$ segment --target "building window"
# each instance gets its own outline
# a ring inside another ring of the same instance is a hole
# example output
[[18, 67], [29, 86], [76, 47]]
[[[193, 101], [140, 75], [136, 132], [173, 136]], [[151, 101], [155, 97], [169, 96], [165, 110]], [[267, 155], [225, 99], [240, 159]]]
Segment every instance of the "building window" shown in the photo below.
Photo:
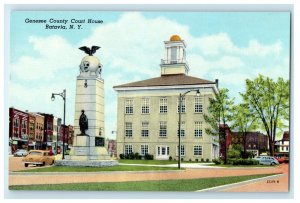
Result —
[[289, 149], [288, 145], [287, 147], [286, 145], [286, 151], [290, 150]]
[[47, 130], [52, 130], [52, 123], [49, 121], [47, 121]]
[[19, 126], [19, 119], [15, 118], [14, 119], [14, 127], [18, 128]]
[[33, 131], [35, 127], [34, 128], [34, 123], [30, 123], [29, 125], [30, 131]]
[[[180, 149], [181, 147], [180, 152], [181, 157], [182, 156], [185, 156], [185, 149], [184, 145], [181, 145]], [[178, 146], [177, 144], [177, 149], [176, 156], [178, 156]]]
[[176, 63], [177, 59], [177, 47], [171, 47], [171, 63]]
[[168, 112], [167, 99], [168, 98], [160, 98], [160, 103], [159, 104], [160, 106], [159, 107], [160, 113], [167, 113]]
[[132, 123], [130, 122], [126, 122], [125, 125], [125, 136], [128, 137], [132, 137]]
[[125, 145], [124, 153], [125, 155], [132, 154], [133, 153], [132, 146], [133, 145]]
[[[185, 113], [186, 107], [185, 103], [185, 99], [183, 96], [181, 104], [181, 113]], [[177, 113], [179, 113], [180, 109], [180, 101], [178, 100], [180, 100], [178, 97], [177, 102], [177, 107], [178, 105]]]
[[161, 121], [160, 123], [160, 127], [159, 136], [162, 137], [166, 137], [167, 135], [167, 122], [165, 121]]
[[202, 146], [198, 145], [196, 146], [194, 146], [194, 155], [202, 155]]
[[203, 113], [203, 97], [195, 97], [195, 113]]
[[157, 156], [164, 156], [169, 155], [169, 151], [170, 151], [168, 146], [157, 146]]
[[27, 134], [27, 120], [22, 120], [21, 127], [22, 125], [22, 132], [25, 134]]
[[148, 137], [149, 135], [149, 122], [142, 122], [141, 136], [144, 137]]
[[202, 138], [203, 133], [202, 128], [202, 122], [195, 122], [195, 128], [194, 133], [195, 137]]
[[22, 128], [25, 129], [27, 128], [27, 121], [26, 120], [22, 120]]
[[149, 154], [148, 145], [141, 145], [141, 155], [143, 156], [147, 154]]
[[[185, 135], [185, 122], [181, 122], [181, 130], [180, 128], [181, 134], [180, 132], [181, 137], [184, 137]], [[177, 136], [179, 136], [179, 128], [177, 131]], [[179, 121], [178, 124], [179, 126]]]
[[142, 114], [149, 114], [150, 110], [150, 99], [149, 98], [146, 98], [142, 99], [142, 101], [141, 110]]
[[125, 102], [125, 114], [133, 114], [133, 99], [126, 99]]

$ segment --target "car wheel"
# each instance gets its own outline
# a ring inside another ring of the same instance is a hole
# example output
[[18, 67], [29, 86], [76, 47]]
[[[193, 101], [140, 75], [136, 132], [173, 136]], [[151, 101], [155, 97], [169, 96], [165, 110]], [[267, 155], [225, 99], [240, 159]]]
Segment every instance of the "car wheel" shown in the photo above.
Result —
[[274, 161], [273, 163], [272, 161], [271, 166], [275, 165]]
[[45, 166], [45, 162], [42, 162], [44, 163], [40, 166]]
[[54, 163], [54, 159], [51, 164], [52, 166]]
[[25, 167], [28, 167], [28, 163], [25, 163]]

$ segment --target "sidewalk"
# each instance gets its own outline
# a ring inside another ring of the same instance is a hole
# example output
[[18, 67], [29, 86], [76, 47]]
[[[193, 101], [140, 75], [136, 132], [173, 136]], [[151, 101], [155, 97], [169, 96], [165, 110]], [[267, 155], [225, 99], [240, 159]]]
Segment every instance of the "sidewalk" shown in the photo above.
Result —
[[[216, 168], [226, 168], [224, 167], [218, 167], [213, 164], [201, 163], [189, 163], [187, 164], [181, 164], [181, 168], [213, 168], [211, 169]], [[179, 164], [173, 164], [161, 165], [141, 164], [131, 164], [119, 163], [119, 165], [123, 165], [138, 166], [145, 166], [162, 167], [176, 167], [177, 169], [178, 165]]]

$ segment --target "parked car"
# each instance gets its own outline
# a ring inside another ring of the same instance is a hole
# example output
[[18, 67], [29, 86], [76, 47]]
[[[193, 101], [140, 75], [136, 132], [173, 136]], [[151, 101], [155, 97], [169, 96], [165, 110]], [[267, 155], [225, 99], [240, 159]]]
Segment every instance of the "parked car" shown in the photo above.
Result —
[[283, 157], [276, 157], [277, 160], [280, 164], [285, 162], [285, 158]]
[[289, 163], [289, 157], [276, 157], [276, 158], [280, 164], [285, 163]]
[[13, 157], [19, 157], [28, 155], [28, 151], [24, 149], [17, 149], [19, 150], [15, 151], [13, 155], [15, 156]]
[[259, 157], [255, 157], [254, 159], [259, 161], [259, 164], [264, 165], [278, 165], [279, 163], [277, 159], [273, 157], [269, 156], [257, 156]]
[[49, 151], [39, 150], [31, 150], [27, 156], [23, 158], [23, 161], [26, 168], [30, 164], [38, 166], [50, 165], [54, 164], [55, 157], [50, 155], [49, 156]]

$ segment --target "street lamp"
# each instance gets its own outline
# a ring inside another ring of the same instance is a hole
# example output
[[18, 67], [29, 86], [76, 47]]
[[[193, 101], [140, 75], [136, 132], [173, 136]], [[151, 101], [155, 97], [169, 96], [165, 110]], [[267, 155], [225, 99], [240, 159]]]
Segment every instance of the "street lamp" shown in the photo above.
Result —
[[64, 155], [65, 151], [64, 146], [65, 148], [65, 114], [66, 98], [66, 89], [64, 89], [62, 93], [52, 93], [51, 100], [54, 101], [55, 99], [55, 95], [61, 96], [63, 98], [64, 102], [64, 113], [63, 117], [64, 116], [63, 131], [63, 152], [62, 159], [64, 159]]
[[200, 95], [200, 90], [198, 89], [194, 90], [190, 90], [182, 94], [183, 93], [180, 93], [179, 98], [179, 119], [178, 128], [179, 130], [178, 135], [179, 139], [177, 140], [179, 140], [178, 153], [178, 167], [180, 170], [181, 158], [181, 121], [182, 105], [182, 101], [186, 94], [193, 91], [196, 91], [196, 96], [199, 97]]

